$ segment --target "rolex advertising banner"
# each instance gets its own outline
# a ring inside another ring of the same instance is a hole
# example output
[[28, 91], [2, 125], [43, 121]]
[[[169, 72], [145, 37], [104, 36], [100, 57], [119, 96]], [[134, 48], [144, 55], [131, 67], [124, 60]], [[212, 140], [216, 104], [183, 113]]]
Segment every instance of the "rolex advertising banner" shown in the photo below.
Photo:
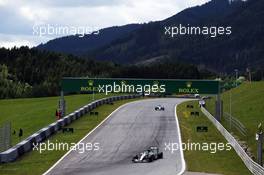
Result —
[[85, 92], [89, 93], [93, 92], [100, 93], [104, 93], [107, 95], [110, 93], [143, 93], [147, 95], [152, 93], [173, 94], [219, 94], [219, 81], [211, 80], [178, 80], [170, 79], [166, 80], [156, 79], [125, 79], [91, 78], [62, 78], [62, 90], [65, 92]]

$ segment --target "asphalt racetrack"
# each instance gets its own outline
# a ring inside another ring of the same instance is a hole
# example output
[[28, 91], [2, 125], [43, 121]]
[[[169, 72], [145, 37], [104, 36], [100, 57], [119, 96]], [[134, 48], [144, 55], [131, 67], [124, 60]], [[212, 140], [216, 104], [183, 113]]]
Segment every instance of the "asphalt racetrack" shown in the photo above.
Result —
[[[87, 151], [84, 153], [80, 153], [77, 151], [72, 151], [61, 160], [54, 165], [46, 174], [53, 175], [121, 175], [176, 175], [183, 171], [185, 167], [180, 148], [179, 150], [173, 152], [166, 147], [165, 144], [175, 143], [179, 144], [180, 140], [178, 131], [178, 126], [175, 117], [175, 105], [184, 101], [184, 99], [163, 98], [159, 99], [152, 99], [137, 101], [124, 105], [114, 112], [107, 120], [84, 139], [81, 143], [99, 143], [100, 150], [94, 151]], [[131, 161], [133, 156], [151, 146], [158, 146], [164, 155], [163, 159], [157, 160], [151, 163], [134, 163]], [[161, 105], [165, 107], [165, 111], [155, 111], [154, 108], [157, 105]]]

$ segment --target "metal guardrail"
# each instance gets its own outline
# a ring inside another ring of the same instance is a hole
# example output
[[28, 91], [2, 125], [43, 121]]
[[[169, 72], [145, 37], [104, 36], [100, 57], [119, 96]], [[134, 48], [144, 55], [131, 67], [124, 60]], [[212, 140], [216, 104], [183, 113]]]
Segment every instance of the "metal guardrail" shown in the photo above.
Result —
[[221, 133], [232, 146], [236, 152], [242, 160], [246, 166], [250, 171], [252, 173], [255, 175], [264, 175], [264, 168], [257, 163], [249, 157], [249, 156], [237, 141], [215, 118], [203, 107], [201, 107], [202, 112], [208, 117], [208, 118], [215, 126]]
[[225, 120], [230, 123], [231, 127], [234, 126], [242, 135], [246, 136], [247, 134], [247, 130], [246, 128], [239, 120], [228, 113], [224, 113], [224, 115], [223, 115]]
[[126, 99], [130, 99], [135, 98], [141, 96], [139, 95], [125, 95], [123, 96], [117, 96], [105, 98], [94, 101], [75, 111], [71, 113], [59, 120], [53, 123], [33, 134], [27, 138], [11, 148], [1, 153], [0, 154], [0, 163], [6, 163], [15, 161], [18, 158], [27, 152], [31, 151], [33, 147], [33, 144], [40, 143], [44, 141], [52, 135], [63, 128], [65, 126], [66, 126], [89, 112], [97, 107], [101, 105], [110, 103], [114, 101]]

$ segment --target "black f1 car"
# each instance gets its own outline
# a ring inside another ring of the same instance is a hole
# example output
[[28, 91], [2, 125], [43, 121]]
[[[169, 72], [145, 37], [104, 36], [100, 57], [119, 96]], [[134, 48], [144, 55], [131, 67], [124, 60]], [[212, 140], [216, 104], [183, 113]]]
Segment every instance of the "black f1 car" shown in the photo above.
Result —
[[137, 163], [153, 162], [154, 160], [163, 159], [163, 152], [159, 152], [159, 148], [154, 146], [150, 147], [149, 149], [144, 151], [133, 157], [132, 162]]
[[164, 111], [165, 110], [164, 106], [158, 105], [155, 107], [156, 112], [157, 111]]

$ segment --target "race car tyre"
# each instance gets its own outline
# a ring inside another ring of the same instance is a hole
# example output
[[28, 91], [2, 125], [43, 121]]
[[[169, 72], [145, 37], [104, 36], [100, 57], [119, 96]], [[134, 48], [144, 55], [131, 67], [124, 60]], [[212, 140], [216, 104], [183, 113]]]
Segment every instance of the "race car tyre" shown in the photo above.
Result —
[[148, 160], [149, 162], [153, 162], [154, 158], [152, 155]]
[[160, 152], [158, 155], [158, 159], [163, 159], [163, 152]]

